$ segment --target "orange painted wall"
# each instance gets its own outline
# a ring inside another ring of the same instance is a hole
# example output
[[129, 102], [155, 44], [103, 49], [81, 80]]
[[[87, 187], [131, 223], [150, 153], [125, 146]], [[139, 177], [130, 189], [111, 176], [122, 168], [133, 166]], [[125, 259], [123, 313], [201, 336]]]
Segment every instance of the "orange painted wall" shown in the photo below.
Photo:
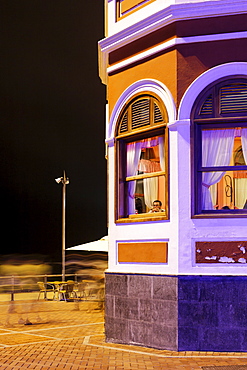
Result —
[[201, 43], [186, 45], [180, 45], [178, 48], [177, 59], [177, 81], [178, 85], [177, 94], [178, 94], [177, 99], [178, 103], [179, 103], [186, 89], [200, 74], [213, 67], [218, 65], [230, 62], [243, 62], [247, 60], [247, 43], [245, 39], [240, 39], [238, 40], [233, 40]]
[[155, 79], [165, 84], [171, 92], [176, 102], [177, 87], [176, 83], [177, 75], [177, 62], [176, 51], [173, 50], [165, 54], [160, 55], [153, 59], [145, 61], [145, 63], [140, 63], [139, 65], [131, 66], [130, 68], [109, 76], [108, 85], [108, 99], [110, 114], [119, 98], [124, 91], [126, 89], [132, 84], [137, 81], [141, 79]]

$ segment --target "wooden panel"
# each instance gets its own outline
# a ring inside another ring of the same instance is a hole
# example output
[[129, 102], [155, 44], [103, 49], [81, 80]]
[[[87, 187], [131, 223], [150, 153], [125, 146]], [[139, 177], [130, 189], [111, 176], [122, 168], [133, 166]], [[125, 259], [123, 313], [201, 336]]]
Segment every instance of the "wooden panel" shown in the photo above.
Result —
[[196, 263], [234, 263], [245, 264], [247, 261], [247, 241], [205, 241], [195, 242], [196, 256]]
[[168, 242], [147, 242], [145, 243], [118, 243], [118, 262], [133, 263], [167, 263], [167, 256]]

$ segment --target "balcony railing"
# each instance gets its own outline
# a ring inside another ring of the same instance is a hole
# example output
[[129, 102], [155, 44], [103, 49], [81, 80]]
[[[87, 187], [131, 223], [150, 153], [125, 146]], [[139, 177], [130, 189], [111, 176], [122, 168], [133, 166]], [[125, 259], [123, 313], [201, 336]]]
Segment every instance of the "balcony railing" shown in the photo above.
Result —
[[[62, 274], [53, 275], [23, 275], [19, 276], [15, 275], [7, 276], [0, 276], [0, 301], [30, 300], [37, 299], [40, 291], [39, 287], [38, 282], [44, 282], [45, 284], [55, 282], [62, 282]], [[76, 286], [83, 282], [87, 281], [88, 289], [93, 290], [89, 287], [97, 286], [100, 290], [104, 289], [104, 274], [100, 273], [91, 273], [86, 275], [84, 274], [65, 274], [65, 281], [73, 280]], [[88, 299], [88, 296], [84, 296], [80, 295], [80, 299]], [[101, 296], [102, 299], [102, 293]]]

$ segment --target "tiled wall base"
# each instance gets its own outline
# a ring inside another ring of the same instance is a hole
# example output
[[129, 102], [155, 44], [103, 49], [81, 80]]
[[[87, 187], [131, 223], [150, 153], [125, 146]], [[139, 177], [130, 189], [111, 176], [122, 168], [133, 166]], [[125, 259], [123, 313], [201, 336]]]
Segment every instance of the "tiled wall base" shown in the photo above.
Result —
[[106, 340], [110, 342], [139, 345], [154, 348], [181, 351], [185, 350], [204, 351], [247, 351], [247, 277], [211, 276], [173, 276], [130, 274], [116, 274], [106, 273], [106, 299], [105, 324]]
[[111, 342], [130, 344], [136, 344], [155, 348], [177, 350], [177, 327], [178, 323], [177, 318], [177, 278], [161, 276], [116, 274], [106, 274], [106, 314], [105, 321], [106, 339]]

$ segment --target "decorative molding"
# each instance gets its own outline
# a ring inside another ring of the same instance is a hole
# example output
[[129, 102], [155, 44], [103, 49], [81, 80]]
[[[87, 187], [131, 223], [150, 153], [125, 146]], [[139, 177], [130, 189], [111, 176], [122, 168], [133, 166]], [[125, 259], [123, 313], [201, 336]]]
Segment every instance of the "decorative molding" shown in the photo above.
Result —
[[113, 142], [115, 135], [115, 130], [118, 118], [125, 103], [135, 95], [142, 92], [147, 91], [152, 92], [159, 96], [163, 102], [166, 108], [168, 115], [168, 121], [176, 121], [176, 107], [172, 95], [169, 90], [165, 85], [160, 82], [153, 79], [144, 79], [136, 82], [128, 87], [122, 94], [115, 105], [110, 118], [108, 129], [106, 133], [106, 142]]
[[[209, 17], [216, 17], [247, 13], [247, 5], [246, 1], [234, 1], [227, 0], [223, 1], [212, 1], [192, 3], [174, 4], [162, 9], [139, 21], [135, 21], [132, 25], [125, 24], [123, 20], [117, 23], [122, 23], [123, 26], [121, 30], [98, 42], [99, 50], [99, 73], [103, 83], [106, 83], [107, 79], [107, 73], [108, 57], [109, 53], [118, 49], [130, 43], [174, 22], [179, 21]], [[214, 41], [213, 38], [224, 39], [224, 34], [217, 35], [206, 35], [204, 39], [203, 36], [194, 36], [199, 37], [197, 42]], [[194, 41], [189, 41], [190, 38], [184, 38], [177, 42], [182, 43], [184, 39], [188, 39], [187, 42], [196, 42]], [[226, 34], [226, 37], [230, 37], [230, 34]], [[238, 33], [235, 33], [235, 39]]]
[[115, 138], [108, 138], [110, 139], [106, 139], [105, 142], [109, 147], [114, 146], [115, 142]]
[[221, 34], [208, 35], [188, 37], [180, 38], [176, 38], [172, 39], [150, 49], [132, 57], [128, 58], [121, 62], [115, 64], [107, 68], [107, 74], [115, 72], [132, 64], [143, 60], [158, 53], [169, 49], [175, 46], [193, 43], [209, 42], [216, 41], [224, 41], [234, 39], [243, 39], [247, 38], [247, 32], [245, 31], [243, 32], [237, 32]]
[[168, 125], [169, 130], [172, 131], [176, 131], [179, 127], [190, 126], [190, 119], [185, 119], [183, 120], [178, 120], [173, 122], [169, 122]]
[[122, 29], [99, 42], [102, 50], [105, 50], [110, 47], [114, 47], [113, 51], [148, 34], [172, 23], [176, 21], [180, 21], [187, 20], [210, 17], [215, 17], [247, 13], [247, 6], [246, 1], [242, 0], [233, 2], [229, 0], [223, 1], [213, 1], [193, 2], [178, 4], [171, 4], [165, 8], [163, 2], [161, 3], [162, 9], [158, 11], [155, 3], [147, 6], [146, 9], [153, 5], [156, 13], [146, 16], [144, 19], [138, 20], [136, 16], [133, 17], [134, 22], [130, 25], [125, 24], [124, 20], [116, 23], [123, 24]]
[[185, 120], [190, 118], [191, 111], [195, 100], [200, 93], [210, 84], [219, 79], [224, 77], [228, 77], [236, 75], [247, 75], [247, 62], [232, 62], [219, 65], [208, 70], [195, 79], [192, 84], [188, 87], [183, 96], [181, 100], [179, 109], [178, 114], [178, 120]]

